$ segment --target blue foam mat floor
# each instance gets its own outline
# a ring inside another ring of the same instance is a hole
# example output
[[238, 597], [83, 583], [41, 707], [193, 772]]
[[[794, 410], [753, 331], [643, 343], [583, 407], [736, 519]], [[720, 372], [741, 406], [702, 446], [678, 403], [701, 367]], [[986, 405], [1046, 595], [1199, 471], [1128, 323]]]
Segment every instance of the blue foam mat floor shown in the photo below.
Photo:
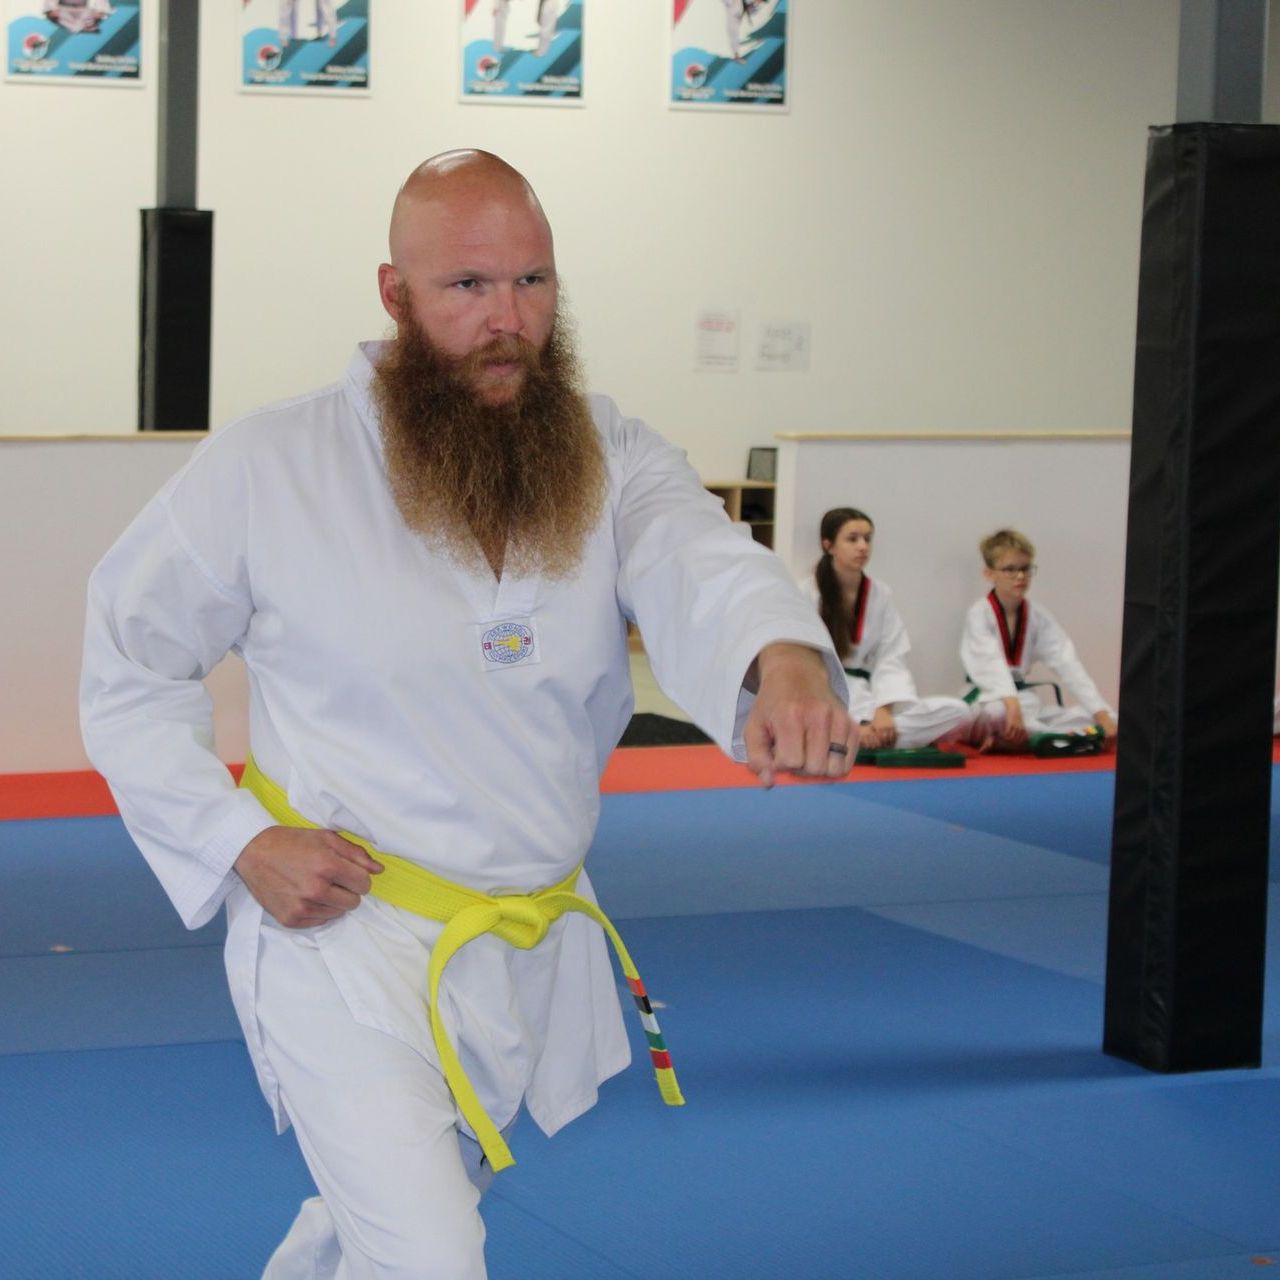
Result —
[[[965, 782], [986, 794], [986, 808], [951, 781], [609, 797], [591, 866], [656, 996], [689, 1106], [662, 1108], [633, 1026], [637, 1065], [604, 1088], [600, 1106], [549, 1142], [526, 1120], [512, 1143], [518, 1160], [485, 1201], [491, 1276], [565, 1280], [670, 1275], [685, 1280], [863, 1280], [1226, 1280], [1280, 1268], [1280, 1161], [1270, 1137], [1280, 1099], [1280, 974], [1271, 948], [1262, 1070], [1158, 1077], [1099, 1053], [1106, 882], [1095, 774], [1052, 777], [1037, 801], [1004, 790], [1026, 778]], [[276, 1138], [235, 1031], [221, 976], [219, 926], [183, 936], [113, 819], [0, 824], [0, 1270], [4, 1280], [220, 1280], [256, 1276], [311, 1184], [291, 1137]], [[1034, 840], [1019, 840], [1004, 810], [1025, 810]], [[53, 865], [71, 869], [68, 879], [33, 873]]]

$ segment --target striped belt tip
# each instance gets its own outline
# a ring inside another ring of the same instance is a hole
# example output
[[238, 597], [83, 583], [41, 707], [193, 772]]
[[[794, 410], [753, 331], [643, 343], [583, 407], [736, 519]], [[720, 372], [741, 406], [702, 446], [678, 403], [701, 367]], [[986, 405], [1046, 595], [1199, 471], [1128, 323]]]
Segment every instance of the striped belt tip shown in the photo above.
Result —
[[668, 1049], [643, 982], [639, 977], [627, 975], [626, 980], [640, 1015], [660, 1094], [667, 1105], [684, 1105], [685, 1101], [678, 1085]]

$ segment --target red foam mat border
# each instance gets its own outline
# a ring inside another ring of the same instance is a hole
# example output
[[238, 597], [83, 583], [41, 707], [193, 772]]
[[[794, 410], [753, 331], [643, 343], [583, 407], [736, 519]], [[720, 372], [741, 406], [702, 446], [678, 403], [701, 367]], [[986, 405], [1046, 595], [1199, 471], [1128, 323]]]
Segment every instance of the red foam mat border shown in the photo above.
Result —
[[[760, 784], [746, 768], [729, 760], [712, 744], [617, 749], [609, 760], [600, 786], [604, 793], [624, 793], [755, 787]], [[103, 778], [93, 770], [56, 772], [0, 774], [0, 820], [113, 815], [118, 811]], [[963, 769], [897, 769], [856, 765], [847, 781], [879, 781], [996, 776], [1113, 770], [1113, 755], [1050, 760], [1016, 756], [971, 756]], [[827, 785], [825, 781], [782, 777], [778, 785]], [[231, 766], [231, 773], [238, 778], [242, 766]], [[1280, 763], [1280, 747], [1272, 755]]]
[[[727, 759], [718, 748], [711, 744], [617, 749], [609, 760], [600, 785], [605, 794], [756, 787], [760, 784], [746, 768]], [[118, 811], [103, 778], [93, 770], [56, 772], [0, 774], [0, 820], [113, 815]], [[1015, 755], [970, 755], [963, 769], [898, 769], [856, 765], [845, 781], [870, 782], [993, 777], [1114, 770], [1113, 754], [1047, 760]], [[779, 786], [823, 786], [828, 781], [780, 777]], [[1273, 763], [1280, 764], [1280, 739], [1273, 743]], [[231, 765], [231, 773], [238, 779], [243, 766]]]

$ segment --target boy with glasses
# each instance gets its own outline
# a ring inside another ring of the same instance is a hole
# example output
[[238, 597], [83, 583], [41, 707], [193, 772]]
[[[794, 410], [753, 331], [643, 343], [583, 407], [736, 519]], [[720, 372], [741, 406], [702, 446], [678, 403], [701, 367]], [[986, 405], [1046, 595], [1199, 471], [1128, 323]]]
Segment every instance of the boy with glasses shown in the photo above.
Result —
[[[970, 687], [965, 699], [976, 709], [970, 730], [970, 742], [983, 749], [1011, 752], [1034, 749], [1043, 754], [1074, 754], [1097, 748], [1099, 729], [1109, 745], [1118, 731], [1114, 714], [1080, 661], [1071, 640], [1049, 611], [1026, 599], [1036, 569], [1033, 544], [1017, 530], [1001, 529], [982, 540], [979, 545], [991, 591], [972, 605], [967, 614], [960, 649], [963, 668]], [[1026, 674], [1038, 662], [1050, 668], [1080, 705], [1067, 707], [1046, 704], [1026, 683]]]

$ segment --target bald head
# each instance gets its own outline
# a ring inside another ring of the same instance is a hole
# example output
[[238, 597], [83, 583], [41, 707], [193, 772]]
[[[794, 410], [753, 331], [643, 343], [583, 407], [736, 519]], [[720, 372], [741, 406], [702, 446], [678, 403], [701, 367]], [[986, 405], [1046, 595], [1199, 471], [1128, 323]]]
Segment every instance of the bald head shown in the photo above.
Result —
[[[382, 304], [401, 330], [411, 318], [429, 342], [448, 357], [466, 358], [496, 342], [495, 351], [510, 351], [511, 339], [521, 339], [540, 352], [552, 332], [558, 297], [553, 238], [543, 209], [525, 178], [505, 161], [487, 152], [468, 150], [443, 153], [419, 165], [400, 188], [393, 210], [390, 231], [390, 262], [379, 266], [379, 288]], [[523, 378], [522, 365], [496, 355], [486, 368], [482, 391], [489, 399], [517, 391]]]
[[393, 206], [389, 234], [391, 265], [398, 267], [415, 249], [419, 236], [430, 231], [429, 223], [433, 205], [455, 210], [463, 217], [485, 205], [506, 204], [540, 220], [550, 238], [550, 228], [541, 205], [528, 181], [514, 167], [492, 153], [473, 149], [459, 149], [441, 153], [423, 162], [412, 171], [399, 190]]

